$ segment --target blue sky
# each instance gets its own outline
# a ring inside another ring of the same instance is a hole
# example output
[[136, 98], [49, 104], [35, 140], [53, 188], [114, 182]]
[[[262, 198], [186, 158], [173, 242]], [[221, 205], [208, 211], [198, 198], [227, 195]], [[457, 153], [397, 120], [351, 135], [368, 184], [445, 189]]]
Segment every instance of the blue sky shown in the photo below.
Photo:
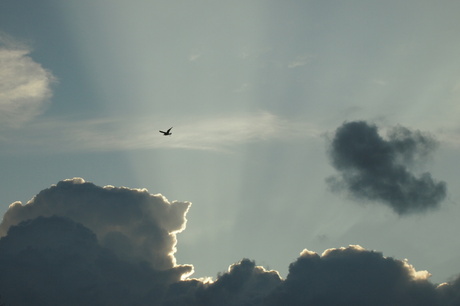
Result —
[[[161, 193], [170, 200], [191, 201], [186, 230], [179, 234], [176, 257], [179, 263], [194, 265], [196, 277], [213, 276], [244, 256], [286, 275], [289, 264], [306, 248], [320, 253], [327, 249], [355, 244], [400, 259], [406, 258], [419, 270], [429, 270], [435, 282], [446, 281], [460, 273], [459, 247], [457, 240], [459, 207], [458, 156], [460, 145], [460, 80], [459, 3], [452, 1], [162, 1], [45, 1], [8, 0], [0, 2], [0, 133], [2, 173], [0, 177], [1, 214], [15, 201], [26, 202], [41, 190], [64, 179], [80, 177], [95, 184], [147, 188], [152, 194]], [[337, 172], [331, 164], [328, 149], [335, 132], [343, 123], [362, 119], [377, 126], [382, 135], [397, 125], [426, 133], [438, 141], [437, 149], [412, 171], [419, 173], [426, 171], [447, 184], [447, 196], [436, 210], [402, 216], [374, 201], [358, 201], [343, 194], [332, 193], [325, 180]], [[172, 127], [173, 136], [164, 138], [157, 130]]]

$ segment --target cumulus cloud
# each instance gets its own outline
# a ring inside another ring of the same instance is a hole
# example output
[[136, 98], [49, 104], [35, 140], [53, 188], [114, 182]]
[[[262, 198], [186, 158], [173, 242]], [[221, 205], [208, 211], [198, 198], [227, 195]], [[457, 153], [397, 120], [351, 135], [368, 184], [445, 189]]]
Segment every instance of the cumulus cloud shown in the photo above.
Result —
[[412, 131], [401, 126], [395, 127], [389, 131], [387, 140], [380, 136], [377, 127], [364, 121], [346, 122], [337, 129], [330, 147], [330, 155], [333, 167], [340, 173], [336, 176], [330, 177], [326, 180], [333, 190], [347, 190], [354, 198], [381, 202], [388, 205], [397, 213], [401, 215], [437, 208], [446, 195], [446, 182], [438, 182], [432, 178], [431, 174], [427, 172], [418, 175], [414, 174], [414, 169], [429, 157], [436, 147], [437, 143], [432, 137], [419, 131]]
[[243, 259], [238, 263], [231, 265], [227, 272], [219, 275], [215, 282], [204, 282], [197, 280], [188, 280], [177, 283], [170, 286], [165, 297], [165, 305], [262, 305], [266, 296], [283, 282], [277, 271], [269, 271], [260, 266], [256, 266], [255, 262], [248, 259]]
[[287, 279], [282, 279], [276, 271], [267, 270], [247, 258], [230, 266], [227, 272], [218, 275], [216, 280], [184, 279], [193, 267], [175, 264], [174, 256], [176, 240], [175, 234], [185, 228], [185, 216], [190, 205], [186, 202], [169, 202], [163, 196], [150, 194], [145, 190], [111, 187], [100, 187], [76, 178], [63, 181], [39, 193], [27, 204], [13, 203], [5, 215], [1, 225], [0, 252], [0, 303], [11, 305], [196, 305], [391, 305], [458, 305], [460, 301], [459, 289], [460, 279], [437, 286], [429, 281], [428, 271], [418, 271], [405, 260], [399, 260], [356, 246], [326, 250], [322, 255], [305, 249], [297, 260], [290, 265]]
[[290, 265], [289, 273], [282, 287], [269, 298], [269, 305], [280, 305], [283, 301], [288, 305], [437, 305], [437, 298], [436, 287], [428, 281], [429, 273], [422, 271], [418, 272], [407, 262], [384, 257], [381, 253], [366, 250], [359, 246], [350, 246], [346, 248], [331, 249], [327, 250], [321, 255], [307, 250], [303, 251], [297, 261]]
[[297, 260], [290, 265], [287, 279], [281, 279], [276, 271], [268, 271], [247, 259], [231, 266], [228, 272], [220, 275], [215, 282], [205, 283], [198, 280], [188, 280], [179, 282], [170, 286], [164, 300], [164, 305], [258, 305], [262, 306], [293, 305], [317, 305], [321, 306], [338, 305], [418, 305], [455, 305], [460, 302], [458, 291], [459, 280], [438, 286], [429, 281], [430, 274], [426, 271], [418, 271], [406, 261], [383, 256], [380, 252], [368, 250], [356, 245], [346, 247], [329, 249], [321, 254], [305, 249]]
[[[185, 216], [191, 204], [187, 202], [170, 202], [161, 195], [153, 195], [144, 189], [117, 188], [112, 186], [100, 187], [79, 178], [61, 181], [56, 185], [42, 191], [38, 194], [25, 205], [18, 202], [11, 204], [4, 216], [0, 228], [0, 236], [4, 236], [10, 227], [24, 221], [42, 216], [44, 217], [57, 216], [69, 218], [85, 226], [95, 233], [102, 246], [109, 248], [119, 256], [124, 259], [135, 262], [148, 262], [153, 268], [161, 270], [173, 268], [176, 264], [174, 254], [177, 241], [176, 234], [184, 229], [186, 221]], [[190, 266], [185, 268], [190, 270]]]
[[5, 125], [16, 126], [31, 119], [41, 113], [46, 105], [52, 94], [51, 85], [55, 79], [51, 72], [47, 70], [29, 56], [31, 50], [23, 45], [13, 41], [13, 39], [0, 32], [0, 122]]
[[55, 216], [53, 217], [40, 217], [22, 222], [16, 226], [12, 226], [7, 235], [0, 240], [0, 291], [3, 301], [6, 305], [158, 305], [155, 302], [169, 284], [178, 281], [178, 272], [175, 268], [164, 270], [157, 270], [146, 264], [121, 260], [115, 253], [100, 245], [95, 234], [87, 228], [69, 219]]

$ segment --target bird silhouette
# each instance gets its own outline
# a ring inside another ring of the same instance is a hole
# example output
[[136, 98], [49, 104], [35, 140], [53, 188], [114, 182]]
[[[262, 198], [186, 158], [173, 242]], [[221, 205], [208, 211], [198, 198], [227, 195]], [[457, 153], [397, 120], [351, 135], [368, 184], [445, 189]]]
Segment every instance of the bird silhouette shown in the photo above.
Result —
[[164, 136], [168, 136], [173, 134], [169, 131], [171, 131], [172, 127], [170, 128], [165, 132], [166, 131], [162, 131], [160, 130], [159, 132], [163, 133]]

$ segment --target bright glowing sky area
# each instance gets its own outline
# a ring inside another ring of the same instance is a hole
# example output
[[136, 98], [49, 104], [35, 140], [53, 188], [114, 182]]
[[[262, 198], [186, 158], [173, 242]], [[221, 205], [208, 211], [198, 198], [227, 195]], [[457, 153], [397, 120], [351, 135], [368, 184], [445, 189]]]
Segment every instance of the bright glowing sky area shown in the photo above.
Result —
[[[458, 242], [460, 207], [460, 39], [460, 2], [447, 0], [253, 1], [66, 0], [1, 0], [0, 5], [0, 195], [0, 268], [6, 262], [1, 252], [10, 252], [9, 242], [26, 240], [27, 225], [37, 233], [48, 225], [81, 232], [96, 249], [108, 248], [120, 262], [119, 266], [141, 262], [179, 282], [204, 287], [203, 292], [216, 288], [202, 280], [210, 278], [224, 287], [224, 275], [232, 276], [238, 268], [253, 269], [253, 275], [272, 277], [272, 286], [256, 297], [277, 296], [264, 305], [290, 305], [276, 288], [293, 284], [289, 276], [309, 258], [353, 257], [357, 254], [382, 254], [380, 259], [394, 260], [412, 279], [423, 279], [438, 293], [460, 283], [460, 246]], [[21, 305], [37, 300], [16, 299], [15, 291], [0, 287], [0, 302]], [[196, 305], [225, 305], [211, 299], [201, 300], [195, 295]], [[181, 300], [170, 301], [172, 291], [163, 292], [166, 305], [182, 305]], [[330, 301], [303, 298], [324, 305], [337, 305]], [[244, 305], [245, 295], [228, 305]], [[172, 127], [172, 135], [165, 136], [158, 132]], [[101, 295], [101, 304], [112, 304]], [[46, 236], [50, 246], [56, 241]], [[447, 282], [444, 289], [435, 286]]]

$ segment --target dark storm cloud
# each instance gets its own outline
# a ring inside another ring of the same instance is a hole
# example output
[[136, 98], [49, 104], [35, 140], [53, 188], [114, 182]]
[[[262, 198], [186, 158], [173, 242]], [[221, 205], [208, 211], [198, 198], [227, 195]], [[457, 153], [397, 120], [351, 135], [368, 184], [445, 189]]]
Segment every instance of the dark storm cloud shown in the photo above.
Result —
[[[80, 179], [65, 180], [41, 192], [26, 205], [13, 204], [5, 217], [1, 227], [6, 232], [0, 240], [0, 302], [9, 305], [161, 305], [165, 306], [184, 305], [220, 305], [321, 305], [460, 305], [460, 279], [438, 286], [429, 282], [429, 272], [417, 271], [406, 261], [402, 261], [356, 246], [327, 250], [322, 255], [306, 250], [290, 265], [288, 277], [284, 281], [276, 271], [266, 270], [247, 258], [230, 266], [228, 271], [219, 275], [214, 282], [195, 279], [181, 279], [191, 271], [191, 266], [176, 265], [173, 256], [175, 241], [175, 232], [183, 229], [185, 224], [185, 214], [189, 204], [183, 203], [176, 207], [161, 196], [153, 196], [142, 190], [109, 187], [101, 188]], [[123, 238], [116, 237], [106, 238], [118, 231]], [[169, 241], [163, 232], [169, 232]], [[159, 258], [163, 258], [164, 262], [159, 264]], [[150, 261], [146, 254], [153, 257]]]
[[346, 189], [353, 196], [359, 199], [372, 200], [382, 202], [388, 205], [397, 213], [401, 215], [415, 212], [419, 212], [438, 207], [440, 202], [446, 197], [446, 182], [436, 182], [428, 172], [424, 173], [418, 176], [411, 170], [414, 166], [420, 165], [433, 151], [436, 147], [436, 142], [433, 138], [418, 131], [413, 131], [399, 126], [392, 129], [388, 134], [388, 139], [382, 138], [379, 134], [376, 126], [363, 121], [345, 123], [337, 129], [330, 148], [330, 155], [333, 167], [339, 171], [339, 175], [328, 178], [327, 181], [334, 190]]

